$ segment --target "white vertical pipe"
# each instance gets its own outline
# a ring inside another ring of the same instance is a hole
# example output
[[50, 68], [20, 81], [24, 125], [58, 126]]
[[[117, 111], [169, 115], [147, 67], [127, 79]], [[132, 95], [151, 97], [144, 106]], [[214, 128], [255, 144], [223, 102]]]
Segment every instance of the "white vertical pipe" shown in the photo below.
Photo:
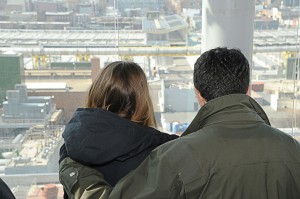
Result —
[[253, 37], [254, 16], [255, 10], [255, 4], [254, 0], [203, 0], [202, 7], [202, 43], [201, 48], [203, 52], [213, 48], [220, 47], [239, 48], [247, 58], [251, 67], [252, 63]]

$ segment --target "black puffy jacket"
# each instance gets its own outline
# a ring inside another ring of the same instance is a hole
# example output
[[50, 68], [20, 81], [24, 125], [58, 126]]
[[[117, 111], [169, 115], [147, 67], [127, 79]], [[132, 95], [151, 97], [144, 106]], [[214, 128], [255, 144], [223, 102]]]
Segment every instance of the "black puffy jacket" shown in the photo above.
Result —
[[60, 153], [61, 161], [64, 157], [68, 156], [81, 163], [92, 167], [103, 173], [106, 180], [113, 186], [115, 185], [117, 181], [134, 169], [148, 156], [153, 149], [162, 144], [178, 137], [178, 136], [159, 132], [158, 130], [148, 127], [144, 127], [136, 123], [120, 117], [116, 114], [109, 111], [98, 108], [78, 108], [74, 114], [73, 117], [67, 125], [63, 134], [63, 136], [65, 143], [62, 147]]

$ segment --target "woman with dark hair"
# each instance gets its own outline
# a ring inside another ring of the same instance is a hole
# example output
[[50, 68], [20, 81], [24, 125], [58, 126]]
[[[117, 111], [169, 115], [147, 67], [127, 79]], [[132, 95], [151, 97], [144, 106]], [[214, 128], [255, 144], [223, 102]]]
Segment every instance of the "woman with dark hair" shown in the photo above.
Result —
[[[104, 68], [97, 78], [92, 84], [88, 95], [87, 108], [81, 108], [77, 109], [73, 117], [67, 125], [63, 134], [65, 144], [61, 147], [60, 156], [60, 163], [65, 157], [69, 157], [74, 160], [83, 164], [94, 168], [102, 173], [107, 181], [113, 186], [123, 177], [138, 166], [150, 153], [156, 147], [166, 142], [178, 137], [175, 135], [171, 135], [160, 132], [152, 127], [157, 127], [156, 121], [154, 115], [153, 107], [145, 74], [139, 65], [133, 62], [126, 62], [118, 61], [110, 64]], [[60, 174], [60, 180], [64, 182], [64, 176]], [[69, 172], [68, 175], [76, 175], [75, 173]]]

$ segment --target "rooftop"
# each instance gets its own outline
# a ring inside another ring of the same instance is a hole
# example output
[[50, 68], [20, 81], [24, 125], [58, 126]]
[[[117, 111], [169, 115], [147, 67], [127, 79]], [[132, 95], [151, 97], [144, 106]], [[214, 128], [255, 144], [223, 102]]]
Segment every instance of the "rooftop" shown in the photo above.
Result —
[[[60, 81], [63, 81], [66, 86], [66, 87], [63, 88], [68, 88], [68, 91], [71, 92], [87, 92], [92, 82], [91, 78], [87, 79], [76, 79], [76, 81], [73, 80], [75, 79], [60, 79]], [[60, 87], [64, 84], [58, 85], [56, 86], [58, 87], [52, 86], [58, 81], [55, 79], [47, 79], [47, 81], [46, 85], [48, 85], [48, 87], [46, 86], [42, 87], [42, 86], [38, 89], [30, 88], [28, 87], [27, 89], [29, 93], [32, 92], [40, 92], [38, 91], [45, 92], [66, 92], [66, 89], [62, 89], [62, 87]], [[26, 80], [26, 85], [29, 84], [35, 85], [41, 83], [40, 80], [36, 79], [29, 79], [31, 80]]]
[[[24, 44], [29, 43], [33, 44], [34, 43], [37, 45], [42, 44], [46, 46], [57, 45], [72, 45], [74, 46], [83, 44], [82, 42], [86, 45], [94, 45], [101, 46], [99, 45], [108, 46], [116, 46], [116, 40], [119, 39], [119, 44], [126, 45], [132, 45], [130, 44], [138, 45], [142, 45], [142, 46], [146, 44], [146, 35], [142, 31], [136, 30], [121, 30], [118, 34], [113, 30], [73, 30], [75, 31], [69, 30], [66, 31], [62, 30], [0, 30], [0, 44], [5, 44], [9, 41], [10, 44], [22, 43]], [[54, 22], [57, 23], [66, 23], [64, 22]], [[44, 21], [40, 23], [45, 23]]]
[[30, 82], [32, 83], [27, 82], [26, 85], [28, 90], [64, 90], [64, 92], [67, 88], [67, 84], [64, 82], [35, 82], [37, 83]]
[[26, 132], [24, 140], [24, 142], [22, 143], [20, 151], [16, 152], [16, 157], [14, 156], [11, 160], [7, 166], [11, 171], [15, 167], [30, 166], [35, 166], [39, 165], [46, 166], [48, 163], [49, 159], [54, 151], [59, 145], [62, 138], [62, 133], [64, 129], [63, 127], [57, 127], [53, 130], [48, 129], [45, 127], [39, 130], [32, 128]]
[[143, 19], [143, 31], [147, 32], [148, 33], [165, 33], [177, 30], [188, 28], [188, 24], [183, 20], [183, 18], [178, 15], [172, 15], [170, 16], [162, 16], [156, 19], [152, 19], [150, 20], [146, 18]]

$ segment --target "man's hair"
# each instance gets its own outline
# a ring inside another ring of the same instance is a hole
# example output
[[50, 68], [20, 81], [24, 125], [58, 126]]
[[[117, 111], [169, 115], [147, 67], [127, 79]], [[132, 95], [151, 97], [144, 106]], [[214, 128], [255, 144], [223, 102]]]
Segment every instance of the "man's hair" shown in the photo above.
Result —
[[199, 91], [202, 97], [207, 101], [209, 101], [215, 98], [230, 94], [241, 93], [246, 94], [249, 84], [250, 75], [249, 70], [249, 64], [246, 58], [239, 49], [229, 49], [225, 47], [220, 49], [220, 47], [208, 51], [202, 54], [197, 60], [194, 66], [194, 84], [195, 88]]

